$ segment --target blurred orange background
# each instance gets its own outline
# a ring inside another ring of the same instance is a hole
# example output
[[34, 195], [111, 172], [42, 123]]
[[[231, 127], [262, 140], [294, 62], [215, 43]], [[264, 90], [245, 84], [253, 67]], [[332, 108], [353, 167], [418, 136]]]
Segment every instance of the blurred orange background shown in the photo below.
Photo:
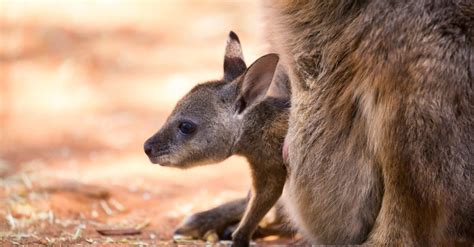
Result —
[[[12, 243], [117, 243], [158, 243], [169, 241], [174, 227], [186, 216], [212, 207], [231, 199], [245, 196], [250, 183], [246, 162], [241, 158], [234, 157], [220, 164], [183, 171], [151, 165], [143, 151], [143, 142], [159, 129], [179, 98], [197, 83], [222, 77], [223, 55], [228, 32], [233, 29], [240, 37], [248, 64], [265, 52], [257, 4], [251, 0], [240, 1], [128, 0], [0, 0], [0, 241]], [[143, 229], [140, 236], [103, 238], [94, 230], [98, 227], [117, 227], [122, 226], [139, 226]]]

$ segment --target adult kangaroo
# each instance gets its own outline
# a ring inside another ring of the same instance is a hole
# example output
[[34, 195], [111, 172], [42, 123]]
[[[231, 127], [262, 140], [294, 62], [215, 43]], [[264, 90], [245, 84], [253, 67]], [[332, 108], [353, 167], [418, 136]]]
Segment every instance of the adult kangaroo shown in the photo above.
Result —
[[426, 246], [446, 243], [474, 241], [474, 24], [474, 2], [470, 0], [413, 0], [399, 1], [377, 0], [301, 0], [297, 1], [275, 0], [264, 0], [263, 5], [270, 42], [288, 71], [292, 89], [289, 129], [285, 143], [288, 155], [289, 175], [284, 194], [289, 216], [310, 242], [324, 244], [392, 244]]

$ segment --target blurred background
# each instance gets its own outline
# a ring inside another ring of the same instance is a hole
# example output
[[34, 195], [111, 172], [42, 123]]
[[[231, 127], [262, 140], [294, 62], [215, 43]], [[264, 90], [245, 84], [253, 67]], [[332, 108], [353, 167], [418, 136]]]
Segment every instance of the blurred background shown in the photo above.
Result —
[[[240, 37], [248, 64], [265, 52], [257, 4], [251, 0], [226, 1], [216, 0], [159, 0], [0, 0], [0, 243], [43, 244], [102, 243], [159, 244], [170, 242], [172, 231], [185, 216], [216, 206], [228, 200], [245, 196], [250, 183], [247, 165], [243, 159], [234, 157], [220, 164], [183, 171], [152, 165], [143, 152], [143, 142], [159, 129], [179, 98], [197, 83], [222, 77], [223, 55], [228, 32], [233, 29]], [[96, 229], [132, 228], [141, 230], [138, 235], [106, 237], [99, 234]]]

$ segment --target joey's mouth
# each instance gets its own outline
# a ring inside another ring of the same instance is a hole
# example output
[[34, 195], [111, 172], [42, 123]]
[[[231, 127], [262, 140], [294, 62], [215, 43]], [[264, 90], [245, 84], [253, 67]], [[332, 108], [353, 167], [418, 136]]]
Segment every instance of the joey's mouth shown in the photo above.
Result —
[[171, 164], [170, 160], [169, 159], [169, 155], [161, 155], [159, 156], [149, 156], [150, 161], [154, 164], [158, 164], [162, 166], [170, 166]]

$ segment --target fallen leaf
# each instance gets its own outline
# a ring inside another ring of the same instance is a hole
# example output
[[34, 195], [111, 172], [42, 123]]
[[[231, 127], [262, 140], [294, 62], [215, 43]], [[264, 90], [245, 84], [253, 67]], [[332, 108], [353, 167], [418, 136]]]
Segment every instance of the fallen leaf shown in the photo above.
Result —
[[102, 235], [107, 236], [117, 236], [130, 235], [134, 235], [141, 234], [141, 230], [139, 230], [135, 228], [125, 228], [121, 229], [96, 229], [96, 231]]

